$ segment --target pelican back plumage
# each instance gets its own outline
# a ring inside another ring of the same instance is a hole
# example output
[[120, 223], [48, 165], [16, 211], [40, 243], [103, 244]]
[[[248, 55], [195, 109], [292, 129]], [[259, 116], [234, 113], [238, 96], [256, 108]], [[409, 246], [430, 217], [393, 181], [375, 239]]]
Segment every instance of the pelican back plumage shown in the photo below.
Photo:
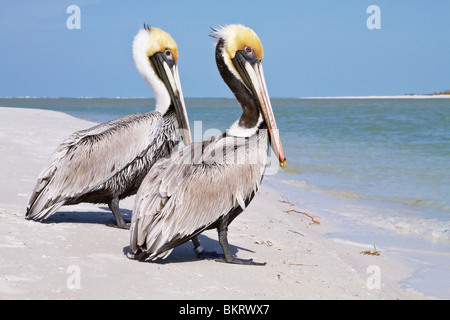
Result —
[[35, 220], [42, 220], [48, 217], [62, 206], [84, 202], [99, 203], [108, 203], [115, 197], [121, 199], [135, 193], [145, 175], [156, 160], [169, 155], [177, 143], [176, 120], [175, 115], [164, 117], [157, 111], [144, 114], [133, 114], [84, 130], [75, 132], [60, 145], [50, 157], [48, 166], [43, 170], [39, 176], [28, 205], [26, 216]]
[[154, 165], [145, 178], [136, 196], [131, 226], [131, 250], [136, 253], [144, 252], [143, 258], [154, 259], [158, 257], [165, 257], [171, 252], [173, 248], [197, 235], [205, 230], [209, 229], [226, 227], [249, 203], [257, 191], [265, 169], [269, 142], [266, 130], [260, 130], [259, 134], [246, 138], [223, 135], [196, 142], [176, 152], [169, 158], [160, 160]]

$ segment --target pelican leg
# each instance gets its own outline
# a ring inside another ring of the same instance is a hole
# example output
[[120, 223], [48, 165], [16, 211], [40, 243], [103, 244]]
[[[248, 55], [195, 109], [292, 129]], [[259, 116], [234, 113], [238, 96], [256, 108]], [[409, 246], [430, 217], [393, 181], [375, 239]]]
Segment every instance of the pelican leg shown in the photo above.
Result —
[[125, 220], [124, 220], [119, 208], [119, 200], [116, 196], [116, 198], [113, 198], [108, 204], [108, 206], [113, 213], [116, 221], [116, 225], [115, 227], [123, 229], [130, 229], [130, 223], [126, 223]]
[[224, 259], [218, 259], [215, 261], [235, 264], [252, 265], [262, 266], [266, 264], [264, 261], [264, 263], [254, 262], [253, 259], [241, 259], [234, 257], [231, 253], [228, 242], [227, 237], [227, 227], [223, 228], [225, 229], [218, 229], [219, 238], [219, 242], [223, 250], [224, 254]]
[[207, 259], [210, 258], [217, 258], [220, 256], [214, 251], [210, 252], [206, 251], [205, 250], [196, 236], [191, 239], [194, 245], [194, 251], [200, 259], [201, 258]]
[[201, 255], [204, 251], [204, 249], [201, 245], [197, 237], [194, 237], [193, 236], [192, 241], [194, 245], [194, 251], [197, 255]]

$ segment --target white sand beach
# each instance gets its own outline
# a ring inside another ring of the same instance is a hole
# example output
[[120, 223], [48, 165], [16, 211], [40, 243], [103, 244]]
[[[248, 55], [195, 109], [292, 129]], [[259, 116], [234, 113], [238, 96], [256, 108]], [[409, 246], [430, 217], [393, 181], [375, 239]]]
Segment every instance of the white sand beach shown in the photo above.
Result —
[[[233, 265], [198, 259], [193, 252], [191, 243], [187, 243], [175, 249], [167, 259], [148, 263], [129, 260], [126, 256], [129, 244], [129, 231], [108, 227], [113, 217], [106, 205], [83, 204], [63, 207], [44, 224], [24, 219], [26, 205], [37, 178], [51, 152], [72, 132], [95, 125], [59, 112], [20, 108], [0, 108], [0, 187], [0, 299], [197, 299], [201, 300], [218, 299], [424, 299], [432, 298], [402, 287], [402, 281], [411, 276], [411, 270], [389, 253], [380, 249], [380, 255], [368, 255], [360, 252], [373, 248], [350, 243], [337, 242], [323, 236], [329, 231], [337, 228], [332, 222], [308, 212], [313, 218], [303, 214], [301, 203], [294, 206], [283, 201], [283, 195], [263, 184], [258, 194], [250, 205], [229, 227], [229, 243], [237, 256], [267, 263], [264, 267]], [[212, 229], [199, 237], [205, 249], [221, 251], [216, 232]], [[130, 218], [132, 213], [134, 197], [121, 201], [121, 209]]]

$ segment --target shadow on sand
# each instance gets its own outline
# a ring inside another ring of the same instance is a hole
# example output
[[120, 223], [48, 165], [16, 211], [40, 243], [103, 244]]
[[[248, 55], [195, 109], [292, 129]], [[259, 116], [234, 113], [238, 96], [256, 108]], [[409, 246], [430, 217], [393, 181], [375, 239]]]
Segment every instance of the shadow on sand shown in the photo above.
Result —
[[[180, 263], [191, 262], [200, 260], [204, 260], [204, 258], [200, 258], [193, 252], [194, 246], [191, 240], [184, 243], [173, 249], [169, 256], [164, 259], [158, 258], [152, 261], [140, 261], [136, 259], [136, 262], [151, 263], [164, 265], [165, 264]], [[198, 238], [205, 251], [211, 252], [215, 252], [220, 255], [223, 255], [222, 249], [220, 245], [218, 240], [214, 239], [202, 234], [199, 234]], [[240, 250], [249, 252], [254, 253], [254, 251], [244, 248], [230, 244], [230, 248], [232, 255], [236, 254]], [[127, 246], [122, 249], [125, 255], [130, 252], [130, 248], [131, 247]], [[214, 259], [214, 257], [206, 258], [207, 259]], [[221, 257], [219, 255], [216, 259]]]
[[[43, 222], [52, 223], [79, 223], [96, 224], [100, 224], [104, 225], [111, 226], [115, 225], [115, 220], [114, 216], [108, 207], [100, 206], [98, 210], [88, 211], [59, 211], [57, 212]], [[120, 209], [122, 215], [126, 222], [131, 222], [132, 210], [126, 209]]]
[[[113, 227], [115, 224], [114, 216], [108, 207], [100, 206], [99, 210], [85, 211], [59, 211], [44, 221], [44, 223], [70, 223], [95, 224], [104, 225], [108, 227]], [[173, 249], [173, 250], [168, 257], [164, 259], [158, 258], [152, 261], [144, 261], [144, 263], [154, 263], [163, 265], [165, 264], [191, 262], [201, 260], [193, 251], [194, 247], [192, 241], [188, 241]], [[206, 251], [222, 254], [222, 249], [217, 238], [213, 239], [201, 233], [198, 237], [201, 244]], [[230, 249], [232, 254], [237, 254], [238, 251], [245, 251], [254, 253], [254, 251], [241, 247], [230, 244]], [[121, 212], [124, 218], [127, 222], [131, 222], [132, 210], [126, 209], [121, 209]], [[123, 248], [124, 256], [131, 250], [129, 245]], [[129, 231], [124, 229], [124, 233]]]

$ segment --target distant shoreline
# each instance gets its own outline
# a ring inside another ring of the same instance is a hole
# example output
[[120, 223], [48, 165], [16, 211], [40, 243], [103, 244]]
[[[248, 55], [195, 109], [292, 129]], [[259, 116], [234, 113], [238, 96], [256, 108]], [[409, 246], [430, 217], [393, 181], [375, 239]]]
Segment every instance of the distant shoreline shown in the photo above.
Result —
[[441, 94], [443, 95], [407, 95], [385, 96], [344, 96], [316, 97], [304, 97], [298, 99], [450, 99], [450, 95], [446, 94]]

